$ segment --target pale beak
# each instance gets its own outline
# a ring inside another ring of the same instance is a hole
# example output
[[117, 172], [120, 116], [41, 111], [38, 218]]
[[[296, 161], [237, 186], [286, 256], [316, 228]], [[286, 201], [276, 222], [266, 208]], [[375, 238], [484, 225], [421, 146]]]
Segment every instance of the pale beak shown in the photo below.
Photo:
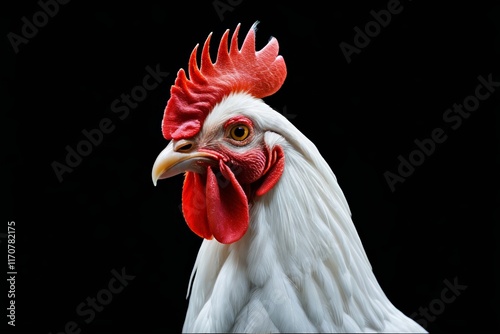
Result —
[[194, 144], [188, 140], [180, 140], [178, 141], [172, 140], [162, 152], [157, 157], [152, 169], [152, 180], [154, 185], [156, 186], [157, 180], [171, 177], [187, 171], [190, 171], [200, 173], [206, 173], [206, 165], [214, 165], [216, 162], [217, 156], [206, 152], [194, 150]]

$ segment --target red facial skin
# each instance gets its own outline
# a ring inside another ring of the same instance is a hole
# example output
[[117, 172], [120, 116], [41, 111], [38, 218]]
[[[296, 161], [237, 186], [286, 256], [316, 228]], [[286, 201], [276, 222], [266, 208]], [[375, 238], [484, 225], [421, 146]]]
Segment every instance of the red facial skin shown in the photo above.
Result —
[[[202, 175], [190, 172], [187, 173], [183, 190], [183, 212], [188, 225], [199, 236], [209, 239], [213, 236], [220, 242], [228, 244], [238, 241], [246, 232], [249, 222], [249, 204], [254, 200], [255, 196], [262, 196], [277, 183], [284, 169], [284, 155], [281, 146], [276, 146], [271, 149], [265, 145], [259, 145], [242, 153], [231, 149], [225, 145], [221, 145], [216, 149], [201, 148], [198, 150], [208, 152], [219, 157], [219, 170], [214, 170], [212, 166], [207, 166], [207, 173]], [[253, 124], [247, 117], [236, 117], [225, 123], [226, 141], [236, 146], [245, 146], [254, 139]], [[228, 133], [234, 125], [246, 125], [250, 132], [246, 138], [240, 141], [231, 138]]]

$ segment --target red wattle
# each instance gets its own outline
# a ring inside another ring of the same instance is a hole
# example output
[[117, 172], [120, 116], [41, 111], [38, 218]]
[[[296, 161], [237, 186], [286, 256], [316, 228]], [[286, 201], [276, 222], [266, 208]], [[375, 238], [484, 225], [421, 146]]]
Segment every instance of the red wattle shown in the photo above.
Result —
[[226, 244], [232, 243], [238, 241], [244, 235], [248, 228], [249, 222], [249, 209], [247, 196], [231, 170], [221, 160], [220, 165], [220, 170], [225, 179], [219, 182], [216, 176], [209, 166], [207, 170], [206, 198], [208, 225], [213, 236], [220, 242]]
[[262, 183], [256, 191], [256, 196], [262, 196], [275, 186], [279, 180], [284, 170], [285, 164], [285, 159], [284, 152], [281, 146], [277, 145], [273, 147], [272, 155], [273, 156], [269, 155], [268, 166], [262, 178]]
[[187, 172], [184, 181], [182, 197], [182, 211], [187, 224], [194, 233], [203, 238], [210, 239], [212, 238], [212, 233], [210, 230], [207, 218], [207, 212], [205, 190], [205, 183], [200, 174], [192, 172]]
[[[259, 175], [254, 175], [247, 171], [247, 174], [238, 174], [248, 191], [245, 191], [233, 172], [221, 159], [219, 163], [220, 175], [216, 176], [212, 168], [208, 165], [206, 175], [187, 171], [185, 178], [182, 197], [182, 209], [187, 224], [194, 233], [203, 238], [210, 239], [214, 238], [223, 244], [229, 244], [240, 240], [247, 231], [249, 224], [249, 207], [247, 193], [251, 193], [250, 188], [251, 184], [244, 181], [251, 182]], [[266, 147], [267, 162], [262, 162], [262, 169], [258, 168], [260, 176], [254, 193], [258, 196], [262, 196], [275, 186], [283, 173], [285, 161], [283, 149], [277, 145], [271, 150]], [[252, 166], [259, 166], [259, 155], [251, 155]]]

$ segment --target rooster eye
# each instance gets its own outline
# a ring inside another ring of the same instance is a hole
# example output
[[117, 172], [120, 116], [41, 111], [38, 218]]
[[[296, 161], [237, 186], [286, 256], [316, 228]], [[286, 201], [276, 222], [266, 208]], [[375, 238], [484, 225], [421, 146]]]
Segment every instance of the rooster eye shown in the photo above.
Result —
[[240, 124], [241, 125], [237, 125], [231, 128], [230, 133], [231, 138], [237, 141], [242, 141], [246, 139], [250, 133], [248, 126]]

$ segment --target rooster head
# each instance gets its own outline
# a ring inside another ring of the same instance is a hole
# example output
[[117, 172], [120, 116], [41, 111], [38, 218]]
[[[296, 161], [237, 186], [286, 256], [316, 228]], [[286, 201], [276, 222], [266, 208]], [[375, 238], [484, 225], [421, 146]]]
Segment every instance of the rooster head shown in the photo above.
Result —
[[269, 120], [279, 115], [260, 99], [275, 93], [282, 85], [286, 76], [286, 66], [283, 59], [278, 53], [278, 42], [274, 37], [258, 52], [255, 48], [255, 23], [247, 34], [240, 49], [237, 40], [240, 24], [236, 28], [229, 43], [229, 30], [223, 34], [218, 50], [216, 62], [212, 62], [209, 52], [211, 33], [204, 44], [201, 55], [201, 66], [197, 64], [198, 44], [191, 53], [188, 66], [189, 80], [183, 69], [179, 70], [165, 110], [162, 125], [163, 136], [170, 142], [157, 158], [153, 166], [152, 177], [155, 185], [158, 180], [185, 173], [182, 197], [182, 208], [184, 217], [191, 230], [202, 238], [213, 239], [228, 245], [242, 238], [249, 226], [249, 209], [253, 201], [270, 191], [280, 179], [285, 163], [283, 147], [266, 139], [269, 128]]

